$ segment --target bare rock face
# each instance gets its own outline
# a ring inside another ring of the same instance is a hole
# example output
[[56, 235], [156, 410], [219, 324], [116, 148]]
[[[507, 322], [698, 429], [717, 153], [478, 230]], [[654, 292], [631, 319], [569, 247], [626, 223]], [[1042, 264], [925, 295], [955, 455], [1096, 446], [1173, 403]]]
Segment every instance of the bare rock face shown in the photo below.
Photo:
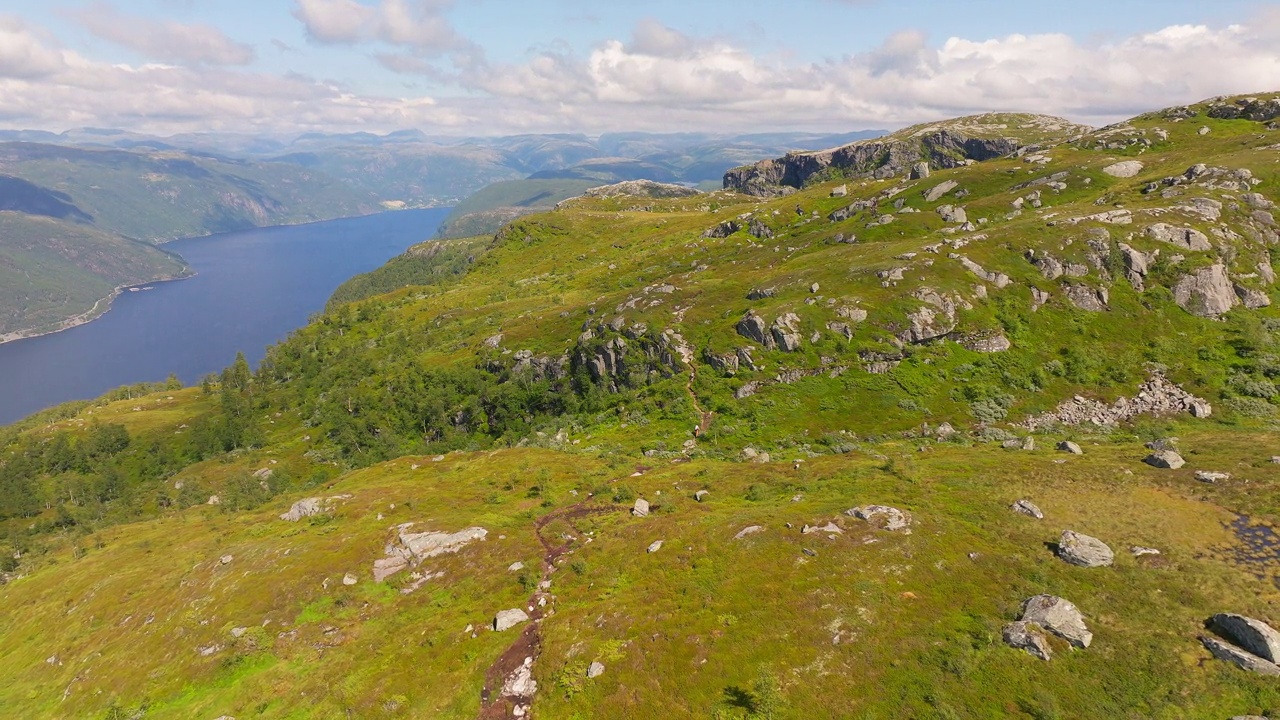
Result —
[[1207, 237], [1199, 231], [1192, 228], [1185, 228], [1177, 227], [1164, 223], [1156, 223], [1146, 229], [1145, 234], [1155, 240], [1171, 244], [1190, 251], [1207, 251], [1213, 249]]
[[1036, 657], [1046, 661], [1050, 660], [1052, 655], [1048, 642], [1040, 628], [1034, 624], [1022, 621], [1017, 621], [1004, 626], [1002, 634], [1004, 642], [1014, 648], [1024, 650]]
[[1187, 312], [1200, 317], [1216, 317], [1222, 315], [1239, 303], [1225, 266], [1221, 264], [1215, 264], [1183, 277], [1174, 285], [1173, 292], [1175, 302]]
[[770, 329], [770, 333], [777, 348], [787, 352], [793, 352], [799, 350], [802, 340], [799, 331], [800, 318], [793, 313], [786, 313], [775, 320]]
[[1114, 554], [1110, 547], [1099, 539], [1067, 530], [1062, 533], [1059, 540], [1057, 554], [1061, 559], [1070, 564], [1088, 568], [1111, 566], [1114, 560]]
[[1063, 292], [1075, 306], [1081, 309], [1092, 312], [1101, 312], [1108, 309], [1109, 293], [1105, 288], [1095, 288], [1084, 285], [1066, 285]]
[[737, 334], [771, 349], [775, 348], [776, 344], [771, 334], [767, 332], [764, 320], [753, 312], [748, 312], [736, 325]]
[[1236, 284], [1234, 290], [1241, 303], [1247, 308], [1252, 309], [1258, 309], [1270, 306], [1271, 300], [1266, 292]]
[[1220, 613], [1212, 617], [1209, 624], [1212, 629], [1254, 655], [1273, 663], [1280, 661], [1280, 633], [1262, 621], [1232, 613]]
[[1060, 597], [1044, 594], [1031, 597], [1024, 602], [1022, 621], [1035, 623], [1064, 639], [1075, 647], [1086, 648], [1090, 645], [1093, 636], [1085, 624], [1084, 617], [1073, 603]]

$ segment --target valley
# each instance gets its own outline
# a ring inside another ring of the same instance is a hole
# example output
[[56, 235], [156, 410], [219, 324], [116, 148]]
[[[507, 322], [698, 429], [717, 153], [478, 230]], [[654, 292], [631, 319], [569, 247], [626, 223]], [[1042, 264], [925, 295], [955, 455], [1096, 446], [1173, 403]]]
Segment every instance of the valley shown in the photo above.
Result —
[[1280, 713], [1268, 623], [1278, 619], [1280, 556], [1269, 529], [1280, 516], [1280, 312], [1275, 304], [1280, 96], [1271, 92], [1158, 109], [1097, 130], [1041, 114], [984, 114], [922, 125], [826, 150], [791, 153], [729, 170], [713, 192], [642, 179], [593, 190], [508, 220], [494, 233], [422, 243], [338, 288], [323, 311], [250, 363], [243, 357], [196, 386], [140, 386], [46, 410], [0, 430], [0, 604], [0, 704], [25, 717], [857, 718], [1226, 718]]

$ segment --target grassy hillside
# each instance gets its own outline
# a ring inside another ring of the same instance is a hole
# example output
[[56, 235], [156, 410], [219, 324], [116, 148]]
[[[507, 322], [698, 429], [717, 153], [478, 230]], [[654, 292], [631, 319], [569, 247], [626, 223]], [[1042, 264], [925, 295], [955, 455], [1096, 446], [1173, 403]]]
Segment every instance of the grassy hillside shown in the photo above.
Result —
[[[273, 349], [256, 372], [240, 362], [203, 385], [56, 413], [0, 435], [0, 541], [6, 544], [0, 627], [0, 703], [20, 717], [517, 717], [532, 717], [1215, 718], [1280, 712], [1275, 681], [1213, 659], [1200, 643], [1208, 616], [1227, 611], [1280, 623], [1279, 558], [1269, 527], [1280, 519], [1277, 425], [1280, 325], [1271, 270], [1280, 130], [1206, 104], [1152, 114], [1075, 139], [1065, 132], [1008, 156], [934, 172], [928, 177], [811, 182], [789, 196], [766, 199], [725, 192], [668, 199], [599, 193], [511, 223], [491, 239], [422, 247], [342, 289], [325, 314]], [[1079, 606], [1094, 640], [1082, 650], [1052, 636], [1048, 663], [1001, 640], [1027, 597], [1055, 593]], [[1064, 529], [1101, 538], [1116, 552], [1112, 567], [1082, 568], [1054, 556]], [[908, 512], [908, 532], [887, 529], [848, 513], [872, 504]], [[1187, 465], [1171, 471], [1142, 463], [1157, 439], [1179, 450]], [[493, 631], [497, 614], [518, 607], [532, 620]], [[1044, 510], [1039, 520], [1009, 509], [1020, 498]], [[1055, 450], [1066, 439], [1080, 444], [1081, 455]]]
[[108, 304], [101, 301], [123, 286], [181, 277], [189, 272], [181, 259], [147, 244], [130, 240], [76, 223], [9, 211], [0, 211], [0, 338], [20, 330], [45, 331], [65, 325], [70, 316], [86, 313], [84, 317], [71, 320], [87, 319], [106, 310]]
[[531, 178], [493, 183], [474, 193], [454, 207], [439, 228], [439, 235], [443, 238], [465, 237], [481, 234], [491, 234], [508, 222], [522, 216], [554, 207], [558, 202], [580, 194], [591, 187], [606, 183], [594, 180], [570, 179], [535, 179]]

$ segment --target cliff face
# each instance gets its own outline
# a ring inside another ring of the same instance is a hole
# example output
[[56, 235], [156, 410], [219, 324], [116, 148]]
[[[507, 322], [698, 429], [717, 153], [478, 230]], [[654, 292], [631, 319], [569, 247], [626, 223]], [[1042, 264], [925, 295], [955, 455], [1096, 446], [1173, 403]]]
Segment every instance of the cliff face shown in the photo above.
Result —
[[1063, 141], [1088, 129], [1057, 118], [1029, 115], [983, 115], [930, 125], [916, 126], [882, 138], [860, 141], [840, 147], [821, 151], [796, 153], [729, 170], [724, 177], [722, 187], [752, 195], [768, 197], [785, 194], [802, 187], [815, 175], [832, 169], [844, 177], [868, 177], [885, 178], [910, 172], [917, 163], [927, 163], [931, 169], [951, 168], [1008, 155], [1028, 146]]

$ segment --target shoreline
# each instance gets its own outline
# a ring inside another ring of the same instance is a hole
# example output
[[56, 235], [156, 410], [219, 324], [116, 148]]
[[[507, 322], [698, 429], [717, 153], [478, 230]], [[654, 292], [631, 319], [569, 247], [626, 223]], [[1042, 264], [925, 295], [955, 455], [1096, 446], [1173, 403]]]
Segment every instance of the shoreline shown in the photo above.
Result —
[[12, 342], [55, 334], [87, 324], [101, 317], [110, 311], [115, 299], [128, 290], [161, 283], [176, 282], [196, 277], [199, 273], [192, 271], [185, 275], [174, 277], [164, 277], [145, 282], [128, 284], [117, 286], [107, 296], [96, 301], [93, 307], [84, 312], [61, 321], [52, 328], [47, 330], [24, 329], [6, 333], [0, 333], [0, 345]]

